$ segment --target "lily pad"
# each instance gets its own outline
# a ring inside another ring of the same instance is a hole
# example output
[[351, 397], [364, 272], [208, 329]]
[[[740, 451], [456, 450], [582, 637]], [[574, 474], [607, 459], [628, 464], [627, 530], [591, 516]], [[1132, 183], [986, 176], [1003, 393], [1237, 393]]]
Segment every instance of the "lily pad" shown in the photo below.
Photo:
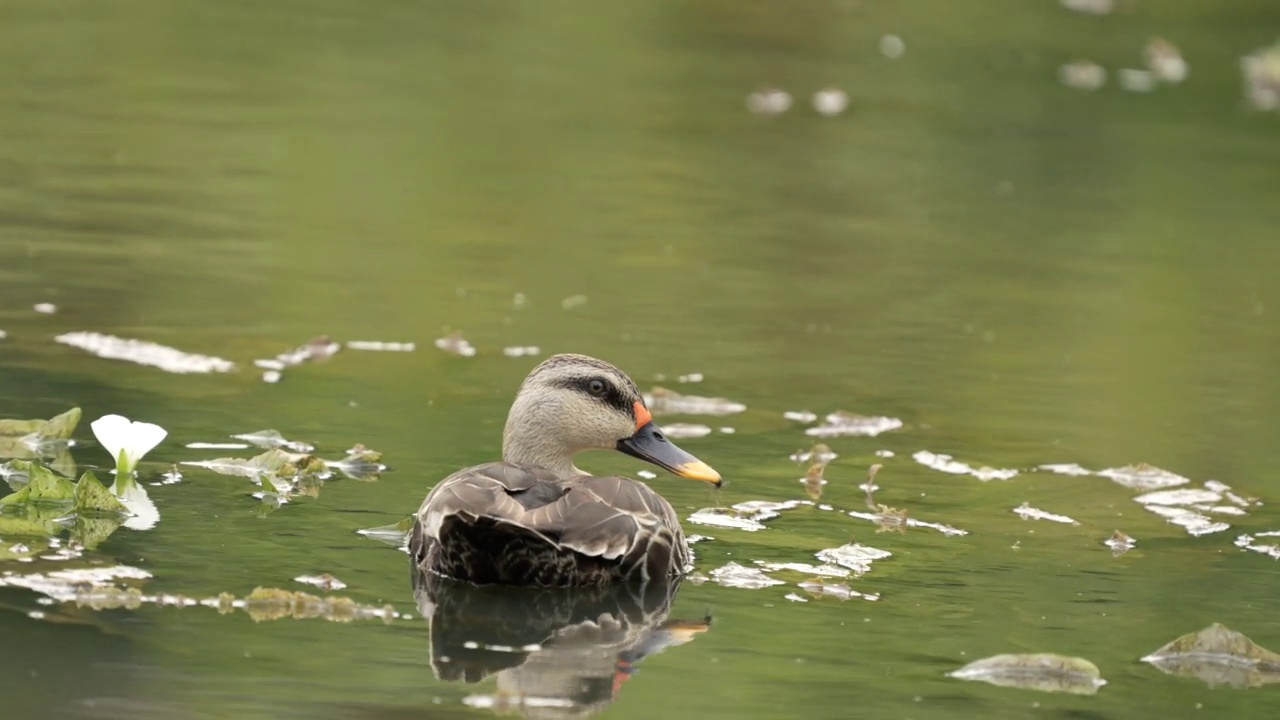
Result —
[[77, 515], [70, 534], [72, 541], [89, 550], [93, 550], [104, 541], [122, 525], [122, 516], [109, 516]]
[[75, 487], [74, 497], [76, 513], [80, 515], [89, 515], [100, 513], [128, 514], [128, 510], [96, 477], [92, 472], [85, 472]]
[[35, 513], [30, 513], [26, 515], [15, 515], [8, 513], [0, 513], [0, 535], [7, 538], [13, 536], [46, 538], [57, 534], [62, 530], [62, 526], [51, 517], [44, 517]]
[[48, 420], [35, 419], [31, 420], [0, 419], [0, 437], [21, 437], [37, 444], [45, 442], [70, 439], [83, 414], [77, 406]]
[[1042, 691], [1092, 695], [1106, 683], [1095, 664], [1082, 658], [1048, 654], [1002, 654], [975, 661], [947, 675], [958, 679], [987, 682], [994, 685]]
[[1193, 677], [1211, 686], [1253, 687], [1280, 682], [1280, 655], [1255, 644], [1251, 639], [1217, 622], [1200, 631], [1181, 636], [1141, 659], [1169, 674]]
[[28, 466], [28, 483], [19, 490], [0, 499], [0, 505], [39, 503], [59, 503], [73, 500], [75, 493], [75, 484], [37, 463], [33, 463]]

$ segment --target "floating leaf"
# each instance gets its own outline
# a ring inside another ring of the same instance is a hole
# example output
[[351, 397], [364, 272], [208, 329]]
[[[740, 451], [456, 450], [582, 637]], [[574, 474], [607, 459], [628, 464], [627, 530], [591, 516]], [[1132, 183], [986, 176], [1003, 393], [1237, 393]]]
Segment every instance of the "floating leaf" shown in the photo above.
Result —
[[378, 479], [381, 472], [386, 471], [386, 466], [380, 462], [382, 456], [380, 452], [367, 448], [361, 444], [357, 444], [349, 450], [347, 455], [343, 460], [331, 463], [321, 463], [320, 471], [326, 466], [332, 467], [340, 471], [349, 478], [361, 481], [373, 481]]
[[0, 419], [0, 438], [6, 439], [6, 456], [17, 456], [14, 451], [24, 447], [30, 450], [35, 450], [46, 444], [57, 443], [63, 444], [73, 433], [81, 417], [81, 408], [75, 407], [48, 420], [30, 420]]
[[15, 536], [34, 537], [50, 537], [57, 534], [62, 530], [62, 526], [52, 518], [36, 516], [18, 516], [7, 513], [0, 513], [0, 536], [7, 537]]
[[404, 547], [414, 524], [415, 516], [410, 515], [398, 522], [393, 524], [371, 528], [356, 530], [357, 533], [375, 540], [397, 547]]
[[1201, 631], [1181, 636], [1142, 659], [1166, 673], [1197, 678], [1211, 686], [1253, 687], [1280, 682], [1280, 655], [1255, 644], [1250, 638], [1215, 622]]
[[45, 427], [47, 421], [38, 419], [32, 420], [4, 419], [0, 419], [0, 436], [19, 437], [30, 435], [38, 432]]
[[972, 662], [947, 675], [958, 679], [980, 681], [1000, 686], [1052, 692], [1093, 695], [1105, 682], [1096, 666], [1086, 659], [1050, 654], [1003, 654]]
[[275, 448], [248, 459], [238, 458], [221, 458], [205, 461], [188, 461], [181, 464], [208, 469], [221, 474], [253, 478], [257, 478], [265, 473], [280, 474], [288, 468], [293, 467], [292, 463], [303, 460], [310, 456], [291, 454]]
[[41, 465], [33, 463], [28, 466], [28, 483], [19, 490], [0, 499], [0, 505], [65, 502], [73, 499], [75, 494], [75, 484]]
[[273, 429], [269, 429], [248, 433], [230, 436], [233, 438], [245, 441], [264, 448], [283, 448], [295, 452], [308, 453], [314, 451], [314, 446], [308, 443], [288, 440], [279, 432]]
[[128, 514], [128, 510], [96, 477], [92, 472], [85, 472], [76, 485], [74, 494], [75, 510], [79, 515], [102, 513]]
[[122, 516], [105, 516], [77, 515], [70, 534], [72, 541], [89, 550], [93, 550], [104, 541], [122, 525]]
[[65, 440], [70, 438], [77, 426], [83, 413], [79, 407], [75, 407], [48, 420], [39, 433], [42, 440]]

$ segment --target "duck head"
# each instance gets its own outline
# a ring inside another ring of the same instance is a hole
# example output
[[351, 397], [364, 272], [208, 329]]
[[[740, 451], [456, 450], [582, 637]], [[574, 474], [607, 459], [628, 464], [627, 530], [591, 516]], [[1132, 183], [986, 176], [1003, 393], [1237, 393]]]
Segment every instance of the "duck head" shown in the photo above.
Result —
[[504, 431], [503, 457], [511, 462], [535, 464], [564, 475], [582, 473], [572, 463], [573, 454], [587, 449], [614, 449], [651, 463], [679, 476], [721, 485], [720, 474], [671, 442], [655, 424], [634, 382], [623, 372], [609, 363], [583, 355], [561, 354], [552, 356], [535, 368], [524, 381], [511, 408]]

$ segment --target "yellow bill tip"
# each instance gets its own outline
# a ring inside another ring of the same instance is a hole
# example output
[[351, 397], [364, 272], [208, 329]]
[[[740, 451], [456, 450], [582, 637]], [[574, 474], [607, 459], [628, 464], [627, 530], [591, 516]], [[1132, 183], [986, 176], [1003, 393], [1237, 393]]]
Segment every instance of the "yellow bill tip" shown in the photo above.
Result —
[[718, 487], [721, 485], [721, 478], [720, 474], [706, 464], [700, 461], [693, 461], [674, 467], [674, 473], [681, 477], [708, 482]]

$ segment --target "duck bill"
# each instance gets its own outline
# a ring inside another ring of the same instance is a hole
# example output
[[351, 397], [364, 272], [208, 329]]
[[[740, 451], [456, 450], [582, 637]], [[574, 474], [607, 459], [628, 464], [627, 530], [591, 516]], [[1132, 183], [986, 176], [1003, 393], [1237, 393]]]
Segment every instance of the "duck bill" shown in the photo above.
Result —
[[631, 437], [618, 441], [617, 450], [658, 466], [678, 476], [710, 483], [717, 487], [721, 486], [721, 477], [715, 470], [669, 441], [650, 420], [641, 425]]

